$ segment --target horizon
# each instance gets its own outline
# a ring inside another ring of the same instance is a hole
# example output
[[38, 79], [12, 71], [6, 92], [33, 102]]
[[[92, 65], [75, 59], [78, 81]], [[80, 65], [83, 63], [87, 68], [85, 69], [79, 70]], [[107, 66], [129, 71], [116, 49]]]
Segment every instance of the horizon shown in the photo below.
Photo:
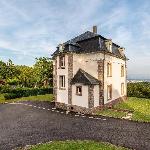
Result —
[[1, 0], [0, 3], [0, 47], [0, 60], [5, 61], [5, 62], [9, 59], [11, 59], [15, 65], [25, 65], [32, 66], [35, 62], [35, 57], [51, 57], [51, 54], [56, 50], [56, 46], [60, 43], [64, 42], [77, 36], [87, 31], [91, 31], [93, 25], [97, 25], [99, 34], [107, 38], [111, 38], [113, 42], [120, 46], [125, 47], [125, 51], [126, 55], [129, 59], [127, 63], [128, 71], [128, 78], [150, 79], [150, 59], [149, 43], [150, 39], [150, 12], [149, 8], [150, 2], [149, 0], [141, 1], [143, 0], [135, 0], [131, 1], [127, 0], [122, 1], [114, 0], [110, 1], [94, 0], [84, 1], [86, 0], [75, 0], [69, 1], [65, 0], [61, 1], [43, 0], [36, 1], [32, 0], [21, 0], [23, 1], [15, 0], [10, 1], [8, 0]]

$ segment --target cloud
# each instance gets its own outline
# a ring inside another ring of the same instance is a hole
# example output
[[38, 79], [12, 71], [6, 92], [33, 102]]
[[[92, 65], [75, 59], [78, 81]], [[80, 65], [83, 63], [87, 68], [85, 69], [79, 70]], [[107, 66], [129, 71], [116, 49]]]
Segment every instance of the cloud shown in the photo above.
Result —
[[112, 38], [115, 43], [126, 48], [126, 53], [130, 60], [128, 63], [129, 69], [129, 74], [140, 74], [140, 70], [136, 68], [143, 68], [142, 72], [146, 74], [150, 74], [147, 68], [150, 67], [150, 59], [149, 61], [150, 54], [149, 50], [150, 30], [150, 18], [149, 1], [137, 1], [129, 2], [128, 0], [122, 1], [115, 0], [111, 1], [95, 0], [65, 0], [61, 1], [57, 0], [56, 1], [48, 0], [40, 0], [36, 1], [32, 0], [23, 0], [19, 1], [13, 0], [1, 0], [0, 3], [0, 58], [5, 59], [11, 57], [14, 62], [18, 64], [25, 64], [32, 65], [35, 57], [45, 56], [49, 56], [54, 52], [57, 45], [58, 44], [76, 36], [81, 33], [91, 29], [92, 25], [98, 25], [99, 33], [103, 35], [108, 38]]

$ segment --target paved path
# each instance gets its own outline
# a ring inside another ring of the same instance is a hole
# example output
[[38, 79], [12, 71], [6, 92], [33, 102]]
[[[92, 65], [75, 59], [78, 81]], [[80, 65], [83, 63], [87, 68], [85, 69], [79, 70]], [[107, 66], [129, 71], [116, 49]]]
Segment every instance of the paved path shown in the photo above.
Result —
[[150, 123], [138, 123], [126, 120], [115, 119], [111, 118], [103, 117], [93, 117], [71, 113], [65, 114], [67, 112], [53, 109], [53, 105], [46, 102], [25, 102], [22, 104], [0, 104], [0, 150], [10, 150], [16, 147], [21, 147], [27, 145], [56, 140], [65, 140], [70, 139], [77, 140], [75, 139], [87, 140], [106, 141], [118, 145], [139, 150], [150, 150]]

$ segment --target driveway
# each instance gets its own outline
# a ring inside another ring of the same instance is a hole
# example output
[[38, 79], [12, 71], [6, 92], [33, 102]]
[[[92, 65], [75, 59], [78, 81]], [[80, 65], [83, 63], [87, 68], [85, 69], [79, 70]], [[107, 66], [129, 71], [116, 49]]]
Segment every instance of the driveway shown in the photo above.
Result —
[[72, 113], [68, 113], [67, 115], [65, 111], [51, 109], [55, 106], [47, 102], [22, 102], [17, 104], [16, 103], [12, 104], [0, 104], [0, 150], [10, 150], [16, 147], [21, 147], [27, 145], [56, 140], [75, 140], [79, 139], [84, 140], [89, 140], [104, 141], [109, 142], [113, 144], [139, 150], [150, 150], [150, 123], [139, 123], [131, 121], [110, 118], [104, 117], [95, 117], [80, 115]]

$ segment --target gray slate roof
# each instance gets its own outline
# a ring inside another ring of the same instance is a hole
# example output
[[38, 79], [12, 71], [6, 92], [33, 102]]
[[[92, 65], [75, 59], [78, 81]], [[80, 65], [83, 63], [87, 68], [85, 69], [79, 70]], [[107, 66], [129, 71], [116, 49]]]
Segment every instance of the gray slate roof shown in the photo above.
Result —
[[[106, 38], [98, 34], [93, 33], [93, 32], [88, 31], [72, 39], [67, 41], [68, 42], [63, 43], [65, 46], [65, 48], [63, 52], [69, 52], [82, 53], [99, 52], [105, 52], [124, 59], [127, 59], [126, 56], [121, 54], [118, 49], [120, 46], [114, 43], [112, 45], [112, 53], [110, 53], [106, 47], [105, 42]], [[56, 56], [59, 52], [59, 48], [57, 46], [57, 50], [52, 54], [53, 57], [56, 53]], [[99, 43], [100, 41], [101, 43], [101, 44]], [[70, 44], [70, 49], [69, 47]]]
[[68, 41], [63, 44], [69, 44], [74, 43], [88, 39], [95, 37], [98, 37], [99, 35], [89, 31], [86, 31], [86, 32]]
[[83, 70], [81, 69], [80, 68], [74, 76], [72, 80], [71, 79], [71, 84], [80, 83], [84, 84], [85, 85], [92, 85], [90, 84], [94, 85], [98, 85], [100, 82], [100, 81], [86, 72]]

